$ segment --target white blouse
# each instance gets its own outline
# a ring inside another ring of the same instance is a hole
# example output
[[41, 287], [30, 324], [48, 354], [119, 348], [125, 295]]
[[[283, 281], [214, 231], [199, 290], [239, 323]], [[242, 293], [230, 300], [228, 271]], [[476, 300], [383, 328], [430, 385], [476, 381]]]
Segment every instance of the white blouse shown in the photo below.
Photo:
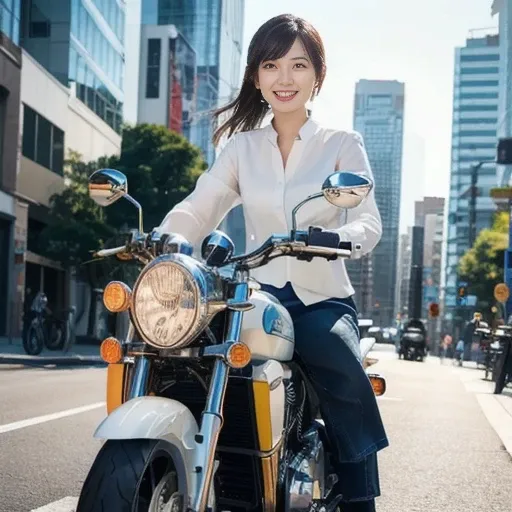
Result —
[[[350, 171], [364, 175], [374, 180], [361, 136], [357, 133], [323, 128], [310, 117], [300, 130], [298, 139], [294, 142], [285, 167], [277, 144], [277, 134], [272, 124], [252, 131], [235, 134], [229, 141], [209, 171], [201, 175], [193, 192], [167, 214], [158, 230], [181, 234], [195, 246], [209, 233], [216, 228], [230, 209], [239, 204], [243, 205], [246, 227], [246, 248], [248, 252], [258, 248], [270, 235], [289, 233], [291, 229], [291, 214], [294, 207], [307, 196], [319, 191], [326, 177], [336, 170]], [[333, 297], [344, 298], [354, 294], [343, 260], [329, 261], [317, 257], [311, 262], [299, 261], [291, 257], [281, 257], [258, 269], [253, 270], [251, 275], [260, 282], [280, 287], [290, 281], [298, 297], [307, 305]], [[349, 210], [345, 224], [345, 210], [340, 210], [321, 198], [309, 202], [298, 211], [297, 227], [304, 230], [313, 225], [337, 231], [342, 239], [362, 244], [362, 255], [372, 251], [379, 241], [382, 233], [381, 219], [374, 197], [374, 189], [358, 207]]]

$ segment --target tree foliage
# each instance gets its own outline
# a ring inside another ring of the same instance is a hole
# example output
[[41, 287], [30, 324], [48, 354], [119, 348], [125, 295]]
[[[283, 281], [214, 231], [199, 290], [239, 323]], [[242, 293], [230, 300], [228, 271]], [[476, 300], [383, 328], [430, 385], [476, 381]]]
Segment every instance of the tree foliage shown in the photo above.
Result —
[[144, 124], [124, 129], [121, 156], [105, 157], [93, 162], [84, 163], [78, 153], [72, 151], [66, 164], [65, 176], [66, 186], [62, 192], [51, 196], [50, 203], [49, 221], [39, 238], [39, 249], [42, 254], [62, 263], [66, 267], [81, 268], [94, 286], [101, 286], [102, 277], [120, 276], [118, 260], [106, 261], [101, 265], [80, 265], [92, 259], [92, 251], [122, 244], [124, 239], [122, 233], [139, 226], [137, 209], [127, 201], [122, 199], [107, 208], [100, 208], [88, 195], [88, 178], [96, 170], [102, 168], [117, 168], [127, 176], [129, 192], [143, 206], [146, 232], [160, 224], [168, 211], [178, 202], [191, 192], [198, 177], [205, 168], [200, 151], [182, 136], [161, 126]]
[[[127, 175], [129, 192], [141, 205], [144, 211], [144, 227], [147, 232], [159, 225], [170, 209], [189, 194], [193, 188], [197, 179], [206, 167], [199, 150], [180, 134], [170, 131], [166, 127], [147, 124], [143, 124], [124, 129], [121, 154], [119, 159], [113, 159], [111, 165]], [[126, 201], [119, 201], [106, 210], [108, 222], [113, 226], [135, 228], [138, 224], [138, 216], [136, 208]]]
[[459, 262], [459, 273], [461, 280], [468, 282], [469, 293], [478, 296], [478, 307], [487, 307], [494, 302], [493, 291], [496, 284], [503, 281], [504, 257], [505, 250], [508, 246], [508, 234], [509, 220], [507, 212], [498, 212], [495, 217], [492, 227], [481, 231], [476, 239], [472, 248], [466, 252]]
[[88, 177], [99, 167], [103, 167], [107, 162], [103, 159], [97, 162], [83, 163], [78, 153], [70, 151], [70, 156], [66, 163], [65, 170], [65, 178], [66, 186], [62, 192], [51, 196], [50, 201], [49, 221], [39, 238], [39, 249], [45, 256], [60, 262], [66, 267], [76, 266], [91, 258], [91, 250], [104, 245], [105, 241], [116, 234], [116, 230], [106, 223], [104, 212], [88, 195]]

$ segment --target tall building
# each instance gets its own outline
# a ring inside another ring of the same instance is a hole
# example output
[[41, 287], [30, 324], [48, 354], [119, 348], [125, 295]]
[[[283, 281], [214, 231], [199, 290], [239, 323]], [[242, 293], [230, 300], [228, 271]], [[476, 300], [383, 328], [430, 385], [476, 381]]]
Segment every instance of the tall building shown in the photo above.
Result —
[[[85, 162], [119, 153], [121, 145], [124, 53], [124, 1], [78, 0], [22, 0], [20, 31], [22, 69], [21, 76], [21, 94], [17, 96], [17, 107], [21, 121], [15, 137], [21, 141], [16, 188], [15, 264], [13, 270], [15, 286], [12, 294], [11, 319], [11, 335], [20, 335], [24, 299], [27, 291], [36, 292], [40, 290], [47, 294], [51, 309], [67, 308], [71, 302], [78, 307], [77, 318], [88, 317], [89, 288], [81, 286], [59, 262], [43, 257], [38, 244], [40, 234], [47, 224], [51, 196], [65, 189], [64, 162], [70, 151], [78, 152]], [[83, 293], [75, 292], [78, 286]]]
[[[140, 18], [143, 26], [173, 26], [195, 53], [196, 65], [195, 111], [190, 115], [190, 140], [201, 148], [207, 162], [210, 166], [215, 159], [215, 150], [212, 143], [213, 130], [211, 112], [221, 105], [230, 101], [238, 91], [242, 50], [244, 11], [244, 0], [145, 0], [138, 6], [134, 0], [130, 9], [142, 9]], [[144, 59], [144, 36], [140, 44], [141, 53], [140, 72], [131, 79], [141, 80], [139, 84], [138, 99], [149, 93], [142, 85], [151, 63]], [[152, 122], [161, 122], [156, 116]], [[144, 120], [149, 121], [149, 115]]]
[[421, 317], [427, 321], [427, 329], [431, 343], [435, 343], [439, 337], [435, 335], [438, 328], [438, 320], [429, 318], [428, 309], [431, 303], [439, 304], [441, 297], [442, 263], [445, 199], [437, 197], [426, 197], [421, 201], [415, 202], [415, 225], [424, 227], [423, 250], [423, 280], [422, 303], [422, 310]]
[[112, 128], [119, 133], [123, 120], [122, 115], [124, 99], [124, 49], [125, 27], [125, 0], [42, 0], [22, 0], [21, 46], [66, 87], [71, 86], [76, 96]]
[[[512, 137], [512, 3], [508, 0], [492, 0], [492, 14], [499, 14], [499, 36], [500, 50], [499, 73], [499, 93], [497, 137]], [[497, 172], [499, 185], [512, 185], [511, 179], [512, 175], [512, 166], [498, 166]]]
[[[396, 283], [398, 251], [400, 208], [404, 103], [404, 84], [397, 81], [373, 80], [361, 80], [356, 84], [354, 116], [354, 128], [363, 135], [369, 159], [376, 182], [375, 197], [382, 218], [383, 230], [382, 239], [372, 253], [373, 285], [373, 308], [372, 315], [374, 320], [382, 326], [390, 325], [393, 321]], [[359, 268], [349, 269], [355, 282], [362, 279], [356, 275], [364, 272], [361, 262]]]
[[191, 122], [196, 106], [196, 53], [189, 43], [177, 29], [174, 25], [143, 25], [141, 31], [140, 54], [140, 60], [144, 65], [145, 72], [140, 75], [137, 119], [139, 123], [155, 123], [166, 127], [191, 139]]
[[395, 305], [397, 316], [400, 320], [406, 319], [408, 315], [409, 285], [410, 281], [411, 259], [412, 227], [408, 227], [407, 232], [400, 235], [399, 252], [397, 271], [397, 281]]
[[14, 273], [16, 262], [12, 255], [17, 253], [19, 246], [16, 235], [18, 228], [16, 223], [17, 209], [15, 197], [18, 162], [19, 140], [19, 113], [21, 66], [22, 62], [21, 51], [19, 47], [20, 11], [20, 0], [2, 0], [0, 4], [0, 115], [0, 276], [0, 336], [12, 335], [12, 319], [15, 314], [15, 297], [16, 283]]
[[[451, 168], [445, 264], [445, 317], [447, 321], [453, 321], [456, 304], [456, 292], [458, 284], [458, 266], [460, 259], [470, 246], [470, 229], [471, 203], [468, 191], [470, 187], [473, 166], [481, 161], [493, 161], [496, 155], [499, 85], [499, 66], [500, 52], [498, 35], [480, 35], [475, 30], [466, 41], [466, 46], [455, 49], [455, 55]], [[477, 178], [478, 195], [476, 199], [476, 233], [491, 225], [495, 207], [489, 190], [496, 186], [496, 169], [494, 165], [485, 165], [480, 168]]]

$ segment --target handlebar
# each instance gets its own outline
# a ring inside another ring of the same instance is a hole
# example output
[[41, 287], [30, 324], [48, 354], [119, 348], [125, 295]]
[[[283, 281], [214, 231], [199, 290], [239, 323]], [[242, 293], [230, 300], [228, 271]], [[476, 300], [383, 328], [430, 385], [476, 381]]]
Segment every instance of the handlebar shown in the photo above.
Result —
[[225, 265], [237, 263], [248, 269], [253, 269], [258, 267], [273, 259], [282, 256], [295, 256], [299, 259], [304, 259], [308, 260], [314, 257], [322, 257], [331, 260], [339, 258], [351, 258], [357, 252], [361, 250], [361, 245], [350, 242], [339, 242], [339, 248], [308, 245], [303, 241], [292, 240], [288, 237], [271, 236], [264, 244], [254, 251], [250, 253], [234, 257], [228, 260]]
[[96, 252], [95, 255], [97, 257], [107, 257], [115, 255], [126, 251], [126, 246], [124, 245], [122, 246], [121, 246], [109, 249], [103, 249]]
[[[350, 258], [361, 250], [361, 245], [346, 241], [337, 242], [337, 247], [318, 245], [308, 245], [309, 238], [306, 233], [301, 233], [297, 236], [272, 236], [256, 250], [250, 253], [230, 258], [223, 264], [226, 266], [235, 263], [249, 269], [257, 268], [271, 260], [281, 256], [294, 256], [301, 260], [310, 260], [314, 257], [321, 257], [330, 260], [334, 260], [338, 258]], [[148, 253], [148, 244], [152, 244], [154, 237], [142, 234], [125, 245], [113, 248], [100, 250], [95, 253], [95, 257], [103, 258], [127, 252], [136, 255], [143, 252]], [[314, 238], [315, 242], [321, 241], [321, 238]], [[140, 244], [136, 247], [131, 245], [135, 243]], [[154, 253], [153, 258], [159, 255]], [[141, 240], [145, 241], [140, 245]]]

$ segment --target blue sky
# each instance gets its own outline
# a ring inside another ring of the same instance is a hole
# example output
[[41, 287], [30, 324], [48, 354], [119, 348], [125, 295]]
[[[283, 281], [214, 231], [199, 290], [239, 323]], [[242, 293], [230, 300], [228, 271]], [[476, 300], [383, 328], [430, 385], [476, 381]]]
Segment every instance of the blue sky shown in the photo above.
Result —
[[324, 125], [337, 128], [352, 128], [353, 98], [355, 82], [359, 79], [396, 79], [406, 83], [404, 153], [402, 187], [401, 232], [413, 221], [413, 201], [427, 194], [447, 197], [449, 183], [454, 47], [464, 45], [470, 29], [498, 27], [498, 17], [490, 16], [492, 0], [246, 0], [244, 46], [245, 52], [253, 34], [263, 22], [275, 15], [288, 12], [306, 18], [320, 31], [326, 48], [328, 71], [323, 90], [314, 105], [314, 115]]

